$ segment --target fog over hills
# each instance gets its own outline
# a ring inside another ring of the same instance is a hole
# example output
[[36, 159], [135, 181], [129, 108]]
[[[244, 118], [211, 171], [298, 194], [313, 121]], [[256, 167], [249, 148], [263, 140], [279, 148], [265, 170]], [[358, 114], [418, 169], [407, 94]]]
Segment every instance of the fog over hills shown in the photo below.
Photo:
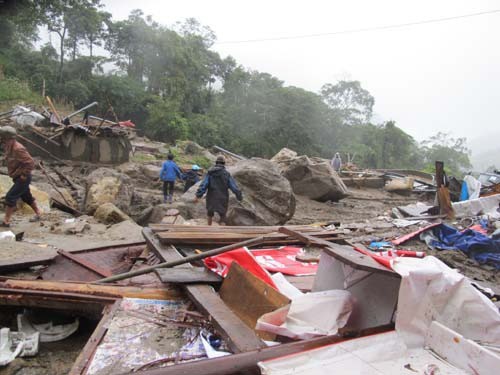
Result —
[[469, 147], [472, 151], [471, 161], [476, 171], [483, 171], [487, 168], [493, 165], [500, 169], [500, 131], [498, 132], [491, 133], [475, 137], [471, 137], [468, 143]]

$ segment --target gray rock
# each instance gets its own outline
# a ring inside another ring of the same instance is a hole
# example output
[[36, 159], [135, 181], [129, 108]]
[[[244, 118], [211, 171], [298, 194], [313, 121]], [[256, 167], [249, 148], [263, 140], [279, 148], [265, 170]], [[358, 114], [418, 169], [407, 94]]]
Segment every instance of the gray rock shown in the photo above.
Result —
[[134, 188], [132, 183], [130, 177], [126, 175], [109, 168], [99, 168], [92, 172], [86, 179], [86, 184], [85, 211], [89, 214], [93, 214], [98, 207], [106, 203], [112, 203], [124, 212], [128, 214], [134, 191]]
[[280, 225], [285, 223], [292, 218], [295, 212], [296, 201], [289, 181], [281, 176], [280, 172], [275, 163], [268, 160], [257, 158], [253, 158], [238, 162], [237, 164], [228, 169], [237, 182], [240, 188], [243, 192], [243, 202], [238, 202], [234, 196], [231, 195], [229, 209], [227, 214], [228, 224], [233, 225]]
[[[226, 222], [230, 225], [278, 225], [286, 223], [293, 215], [295, 211], [295, 199], [289, 181], [281, 175], [277, 165], [268, 160], [255, 158], [240, 161], [235, 165], [228, 168], [243, 193], [243, 201], [239, 203], [231, 192]], [[182, 216], [187, 219], [197, 219], [206, 217], [205, 198], [194, 204], [196, 192], [201, 181], [184, 194], [178, 202], [171, 206], [177, 208]]]
[[287, 148], [282, 148], [276, 155], [271, 158], [271, 161], [279, 163], [279, 162], [298, 157], [297, 156], [297, 152]]
[[105, 203], [97, 208], [94, 214], [94, 218], [100, 222], [106, 224], [114, 224], [119, 223], [126, 220], [130, 220], [132, 219], [121, 210], [112, 203]]
[[146, 164], [141, 166], [141, 172], [147, 177], [152, 180], [158, 180], [160, 173], [161, 167], [157, 165]]
[[289, 180], [295, 194], [302, 195], [321, 202], [330, 201], [337, 201], [345, 197], [349, 194], [347, 188], [340, 177], [331, 167], [329, 163], [318, 160], [312, 160], [305, 155], [290, 159], [282, 160], [278, 162], [279, 167], [283, 176]]

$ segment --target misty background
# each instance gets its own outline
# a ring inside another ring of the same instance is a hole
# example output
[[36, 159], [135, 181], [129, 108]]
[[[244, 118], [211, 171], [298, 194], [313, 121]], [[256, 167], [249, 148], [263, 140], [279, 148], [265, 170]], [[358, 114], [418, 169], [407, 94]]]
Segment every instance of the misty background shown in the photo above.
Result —
[[[500, 8], [500, 1], [422, 1], [415, 3], [395, 1], [294, 1], [255, 1], [248, 3], [221, 0], [216, 2], [189, 0], [177, 2], [102, 0], [100, 10], [109, 12], [112, 22], [127, 20], [133, 10], [140, 8], [144, 18], [170, 29], [175, 29], [177, 23], [193, 18], [213, 31], [214, 38], [207, 49], [217, 53], [223, 60], [230, 57], [247, 71], [266, 73], [280, 80], [284, 87], [297, 87], [319, 95], [325, 84], [343, 81], [357, 81], [374, 99], [370, 120], [375, 125], [392, 122], [419, 143], [441, 132], [455, 139], [467, 137], [466, 145], [472, 152], [471, 159], [476, 169], [483, 169], [496, 164], [499, 150], [496, 102], [500, 99], [500, 94], [497, 88], [500, 83], [498, 42], [500, 38], [500, 13], [492, 12]], [[41, 21], [38, 25], [40, 38], [33, 44], [40, 50], [47, 40], [58, 53], [59, 36]], [[115, 60], [100, 63], [104, 73], [119, 74], [123, 69]], [[94, 46], [94, 55], [114, 56], [106, 42]], [[83, 43], [78, 49], [78, 55], [88, 55], [88, 46]], [[72, 59], [67, 47], [65, 58]]]

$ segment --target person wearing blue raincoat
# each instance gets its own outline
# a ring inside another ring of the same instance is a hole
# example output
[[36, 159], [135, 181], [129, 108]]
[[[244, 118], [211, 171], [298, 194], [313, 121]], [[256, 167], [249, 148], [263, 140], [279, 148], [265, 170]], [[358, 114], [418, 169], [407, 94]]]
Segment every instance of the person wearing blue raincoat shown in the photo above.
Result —
[[166, 161], [163, 163], [162, 168], [160, 172], [160, 180], [163, 181], [163, 187], [164, 203], [172, 203], [173, 199], [174, 185], [177, 178], [183, 180], [182, 174], [177, 164], [173, 161], [174, 157], [172, 154], [169, 154]]

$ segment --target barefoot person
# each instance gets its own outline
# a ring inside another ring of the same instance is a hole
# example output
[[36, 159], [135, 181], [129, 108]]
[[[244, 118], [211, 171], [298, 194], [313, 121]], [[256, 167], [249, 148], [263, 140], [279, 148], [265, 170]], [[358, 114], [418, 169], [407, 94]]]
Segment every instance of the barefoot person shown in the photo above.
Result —
[[35, 165], [34, 160], [23, 145], [16, 141], [17, 132], [13, 127], [9, 126], [0, 127], [0, 143], [4, 153], [7, 164], [8, 174], [13, 179], [14, 184], [7, 193], [5, 197], [5, 201], [6, 209], [4, 218], [0, 225], [3, 227], [9, 227], [12, 216], [16, 209], [16, 204], [19, 198], [34, 209], [35, 215], [30, 221], [39, 221], [41, 213], [30, 190], [31, 177], [31, 173]]
[[242, 193], [228, 171], [225, 168], [225, 160], [223, 156], [218, 156], [216, 160], [216, 165], [209, 170], [196, 193], [197, 200], [200, 199], [207, 191], [206, 199], [207, 217], [208, 225], [212, 225], [214, 213], [218, 213], [220, 220], [220, 224], [224, 225], [226, 221], [226, 213], [228, 208], [229, 194], [228, 190], [230, 189], [235, 195], [239, 202], [242, 200]]

